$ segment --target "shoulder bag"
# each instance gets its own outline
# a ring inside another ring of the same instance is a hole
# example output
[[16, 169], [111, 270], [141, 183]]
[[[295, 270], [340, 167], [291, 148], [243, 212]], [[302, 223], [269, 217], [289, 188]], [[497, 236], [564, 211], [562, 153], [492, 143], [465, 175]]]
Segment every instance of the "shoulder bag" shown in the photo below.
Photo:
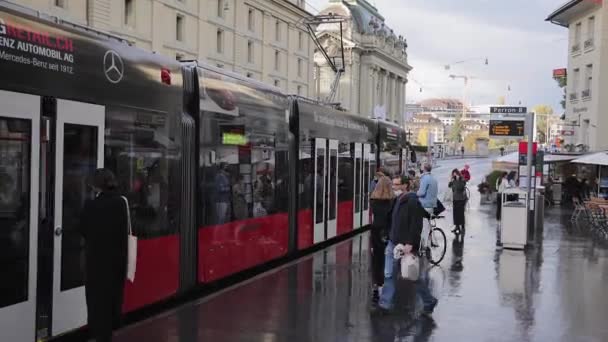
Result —
[[130, 282], [134, 283], [137, 261], [137, 237], [133, 235], [131, 221], [129, 204], [127, 198], [123, 196], [121, 196], [125, 202], [126, 206], [128, 223], [128, 247], [127, 270], [127, 278]]

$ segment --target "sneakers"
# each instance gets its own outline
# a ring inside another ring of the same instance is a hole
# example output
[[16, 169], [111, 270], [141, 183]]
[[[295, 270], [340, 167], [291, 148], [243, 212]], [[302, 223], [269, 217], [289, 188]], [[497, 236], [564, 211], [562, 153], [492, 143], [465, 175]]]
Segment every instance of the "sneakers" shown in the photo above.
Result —
[[393, 312], [392, 310], [384, 308], [378, 305], [374, 305], [371, 310], [371, 314], [375, 316], [387, 316], [392, 314]]
[[422, 312], [422, 315], [427, 316], [431, 316], [435, 308], [438, 303], [438, 299], [434, 298], [431, 304], [427, 306], [425, 306]]
[[378, 287], [374, 287], [372, 291], [372, 302], [374, 303], [378, 303], [380, 296], [379, 289]]

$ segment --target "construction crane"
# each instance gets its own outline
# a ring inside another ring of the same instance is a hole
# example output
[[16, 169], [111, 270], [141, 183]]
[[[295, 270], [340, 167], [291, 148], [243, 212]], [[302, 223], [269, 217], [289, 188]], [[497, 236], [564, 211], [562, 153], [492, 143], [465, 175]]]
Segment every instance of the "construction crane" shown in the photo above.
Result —
[[463, 120], [466, 116], [466, 97], [467, 91], [469, 84], [469, 80], [475, 79], [477, 78], [472, 76], [466, 75], [454, 75], [452, 74], [448, 76], [452, 79], [462, 79], [464, 80], [464, 84], [462, 100], [462, 118]]
[[[316, 15], [303, 21], [306, 26], [309, 34], [318, 49], [326, 60], [329, 66], [335, 74], [330, 90], [323, 102], [337, 106], [339, 103], [334, 103], [339, 86], [341, 77], [345, 70], [344, 44], [343, 41], [343, 23], [348, 19], [345, 17], [331, 13], [324, 15]], [[316, 26], [323, 24], [338, 24], [339, 28], [340, 44], [340, 52], [339, 56], [329, 56], [327, 52], [320, 42], [315, 31]], [[335, 63], [337, 58], [340, 63]]]

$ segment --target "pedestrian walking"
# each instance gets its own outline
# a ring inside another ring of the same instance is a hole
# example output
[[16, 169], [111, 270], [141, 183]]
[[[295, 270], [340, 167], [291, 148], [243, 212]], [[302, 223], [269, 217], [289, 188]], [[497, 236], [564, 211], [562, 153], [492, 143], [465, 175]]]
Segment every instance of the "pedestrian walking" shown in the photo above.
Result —
[[465, 228], [465, 209], [467, 200], [468, 200], [466, 192], [466, 182], [460, 171], [458, 169], [454, 169], [451, 174], [452, 176], [450, 181], [448, 185], [452, 192], [453, 210], [453, 221], [455, 226], [452, 232], [456, 235], [464, 234]]
[[508, 173], [504, 171], [501, 175], [501, 177], [497, 179], [496, 187], [497, 189], [497, 203], [496, 218], [499, 222], [501, 218], [502, 196], [503, 191], [509, 188]]
[[83, 209], [80, 224], [80, 229], [85, 241], [85, 258], [86, 262], [85, 287], [89, 332], [96, 342], [108, 342], [112, 340], [112, 330], [118, 327], [120, 321], [123, 298], [123, 292], [127, 269], [127, 242], [129, 219], [127, 201], [117, 191], [117, 184], [114, 174], [108, 169], [97, 169], [94, 174], [92, 187], [96, 195], [94, 199], [86, 202]]
[[[434, 176], [431, 174], [432, 168], [431, 164], [425, 163], [423, 166], [423, 173], [420, 179], [420, 187], [417, 193], [418, 198], [422, 205], [429, 214], [433, 214], [438, 202], [438, 183]], [[424, 237], [428, 236], [431, 228], [430, 225], [430, 221], [424, 219], [423, 235]]]
[[468, 164], [465, 164], [463, 169], [460, 172], [462, 178], [465, 182], [469, 182], [471, 180], [470, 167]]
[[372, 253], [373, 292], [373, 299], [376, 303], [379, 298], [379, 288], [383, 287], [384, 279], [384, 254], [388, 233], [388, 228], [389, 214], [392, 202], [395, 196], [390, 178], [383, 175], [379, 177], [376, 186], [370, 197], [373, 220], [371, 233]]
[[[420, 202], [416, 193], [411, 191], [408, 177], [403, 177], [400, 184], [398, 186], [402, 192], [393, 202], [389, 218], [390, 231], [389, 238], [385, 251], [384, 285], [381, 292], [380, 298], [376, 312], [384, 314], [390, 312], [394, 306], [396, 272], [396, 267], [397, 263], [393, 256], [395, 247], [400, 244], [405, 245], [404, 249], [405, 253], [411, 253], [420, 256], [421, 235], [423, 227], [423, 221], [430, 218], [430, 214], [425, 210]], [[431, 295], [428, 283], [428, 275], [426, 271], [428, 268], [428, 261], [426, 257], [418, 257], [421, 272], [419, 277], [415, 284], [417, 296], [421, 298], [423, 303], [423, 313], [427, 315], [431, 314], [438, 302], [436, 298]]]
[[411, 191], [416, 192], [419, 190], [420, 186], [420, 177], [417, 176], [415, 170], [409, 170], [408, 173], [408, 177], [410, 180], [410, 187]]

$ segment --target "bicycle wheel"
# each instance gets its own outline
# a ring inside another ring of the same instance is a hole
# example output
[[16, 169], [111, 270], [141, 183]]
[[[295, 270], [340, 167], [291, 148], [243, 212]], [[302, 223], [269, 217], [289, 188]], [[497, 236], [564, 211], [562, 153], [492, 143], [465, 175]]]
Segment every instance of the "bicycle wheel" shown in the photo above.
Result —
[[447, 239], [445, 234], [441, 228], [434, 228], [429, 235], [430, 241], [430, 245], [427, 256], [430, 263], [434, 265], [438, 265], [442, 261], [445, 256], [447, 247]]

